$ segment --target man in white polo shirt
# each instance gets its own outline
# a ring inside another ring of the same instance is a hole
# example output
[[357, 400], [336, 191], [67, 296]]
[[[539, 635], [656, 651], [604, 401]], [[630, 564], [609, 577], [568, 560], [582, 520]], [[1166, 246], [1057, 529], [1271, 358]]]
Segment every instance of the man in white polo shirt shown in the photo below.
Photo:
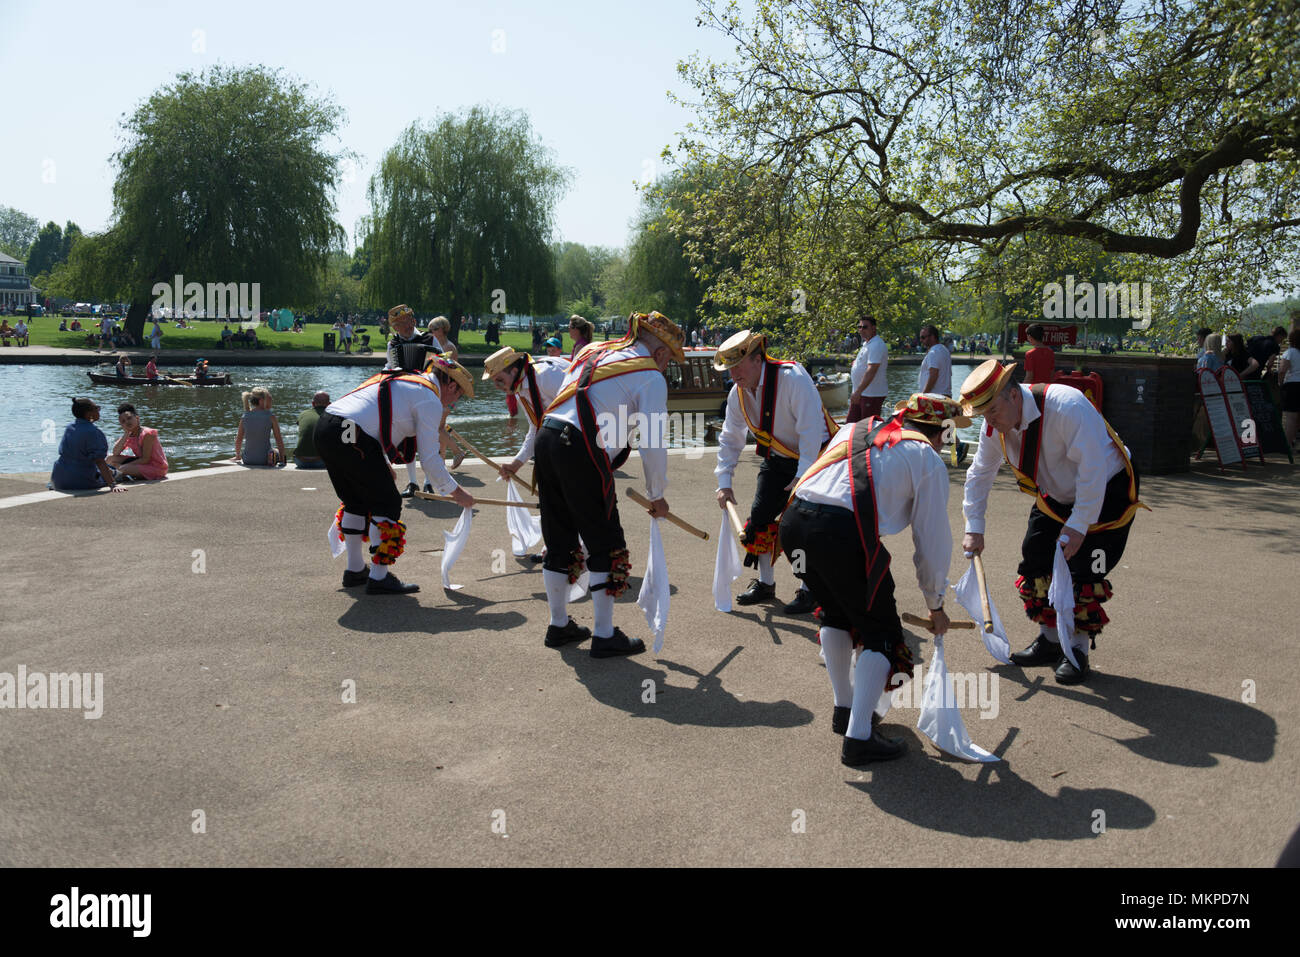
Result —
[[[934, 324], [928, 324], [921, 327], [918, 338], [921, 344], [927, 350], [918, 372], [917, 391], [923, 394], [938, 394], [952, 398], [952, 361], [950, 352], [943, 342], [940, 331]], [[965, 459], [967, 452], [967, 445], [954, 435], [955, 453], [952, 459], [954, 465], [960, 465]]]
[[858, 321], [858, 330], [863, 343], [851, 367], [851, 390], [849, 412], [846, 421], [850, 423], [879, 415], [887, 392], [888, 349], [883, 340], [877, 334], [877, 323], [871, 315], [863, 314]]

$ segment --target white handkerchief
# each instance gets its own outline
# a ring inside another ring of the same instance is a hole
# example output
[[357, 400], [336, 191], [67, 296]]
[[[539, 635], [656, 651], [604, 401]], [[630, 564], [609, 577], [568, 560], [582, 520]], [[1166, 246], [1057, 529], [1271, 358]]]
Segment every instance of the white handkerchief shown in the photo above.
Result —
[[340, 533], [336, 520], [331, 519], [327, 533], [327, 540], [331, 553], [332, 558], [338, 558], [346, 549], [345, 543], [343, 537]]
[[965, 760], [981, 762], [999, 761], [999, 757], [972, 743], [959, 711], [955, 705], [955, 694], [951, 680], [947, 672], [942, 634], [934, 637], [934, 652], [925, 681], [921, 711], [917, 726], [940, 750]]
[[659, 525], [660, 519], [651, 520], [650, 545], [645, 574], [637, 602], [645, 614], [648, 625], [654, 633], [653, 653], [658, 654], [663, 646], [670, 601], [670, 586], [667, 575], [666, 562]]
[[989, 597], [990, 612], [994, 628], [994, 633], [985, 633], [982, 626], [983, 612], [979, 584], [972, 560], [964, 574], [952, 589], [958, 602], [965, 610], [972, 620], [980, 624], [980, 632], [987, 649], [996, 660], [1002, 663], [1009, 663], [1009, 642], [991, 593]]
[[1056, 612], [1058, 636], [1066, 657], [1077, 669], [1078, 665], [1073, 646], [1074, 630], [1073, 626], [1075, 600], [1072, 575], [1064, 555], [1064, 550], [1058, 541], [1055, 547], [1055, 554], [1052, 579], [1049, 591], [1049, 603]]
[[[532, 553], [542, 538], [540, 519], [527, 509], [507, 506], [507, 522], [512, 541], [512, 552], [517, 557]], [[516, 481], [508, 481], [507, 486], [507, 500], [513, 502], [523, 502]]]
[[721, 525], [718, 535], [718, 542], [713, 583], [713, 594], [716, 610], [729, 613], [733, 608], [732, 590], [734, 581], [742, 574], [743, 562], [738, 544], [728, 518], [727, 513], [723, 510]]
[[441, 573], [442, 585], [445, 590], [458, 590], [464, 586], [451, 583], [449, 575], [452, 567], [460, 556], [469, 538], [474, 510], [467, 508], [462, 510], [462, 514], [452, 532], [443, 532], [445, 541]]

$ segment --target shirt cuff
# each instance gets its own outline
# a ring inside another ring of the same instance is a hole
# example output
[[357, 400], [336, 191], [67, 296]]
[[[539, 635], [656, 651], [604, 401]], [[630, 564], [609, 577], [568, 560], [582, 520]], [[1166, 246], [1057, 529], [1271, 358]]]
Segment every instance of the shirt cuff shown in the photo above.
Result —
[[984, 517], [975, 518], [969, 516], [966, 520], [965, 533], [984, 535], [986, 524]]

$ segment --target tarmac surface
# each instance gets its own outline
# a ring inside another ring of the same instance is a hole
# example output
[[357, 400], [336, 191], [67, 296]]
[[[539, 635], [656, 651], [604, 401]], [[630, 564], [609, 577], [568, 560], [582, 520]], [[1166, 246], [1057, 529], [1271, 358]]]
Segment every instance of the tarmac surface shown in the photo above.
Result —
[[[917, 708], [891, 710], [886, 733], [906, 739], [908, 755], [861, 772], [842, 766], [830, 722], [832, 701], [811, 618], [784, 616], [778, 603], [725, 615], [713, 609], [711, 585], [716, 544], [663, 525], [674, 597], [663, 653], [596, 661], [586, 645], [544, 648], [547, 613], [539, 567], [512, 556], [502, 508], [480, 507], [450, 593], [440, 589], [441, 535], [455, 520], [455, 506], [420, 501], [406, 512], [408, 545], [395, 570], [423, 587], [417, 596], [369, 596], [339, 587], [344, 562], [329, 560], [324, 534], [337, 504], [324, 472], [232, 468], [205, 470], [115, 494], [47, 494], [43, 475], [0, 478], [1, 673], [102, 672], [102, 716], [88, 721], [83, 710], [0, 709], [0, 864], [45, 866], [390, 865], [1271, 866], [1300, 818], [1299, 681], [1294, 593], [1300, 556], [1300, 470], [1276, 464], [1241, 475], [1200, 465], [1192, 474], [1143, 478], [1144, 500], [1107, 608], [1112, 621], [1093, 655], [1094, 676], [1086, 686], [1057, 686], [1049, 670], [996, 665], [974, 632], [952, 632], [946, 641], [949, 670], [989, 675], [988, 696], [962, 713], [972, 739], [1005, 760], [980, 766], [942, 756], [916, 730]], [[1011, 588], [1029, 505], [1004, 470], [990, 499], [987, 567], [991, 589], [1018, 649], [1034, 635]], [[676, 514], [718, 535], [711, 455], [671, 457], [668, 500]], [[625, 499], [619, 502], [633, 557], [633, 586], [617, 606], [615, 624], [651, 643], [635, 598], [645, 566], [649, 517]], [[889, 539], [900, 610], [922, 611], [907, 534]], [[460, 473], [471, 495], [505, 497], [485, 466], [469, 463]], [[958, 548], [962, 471], [950, 470], [955, 581], [965, 569]], [[742, 503], [752, 494], [757, 458], [744, 455], [735, 485]], [[909, 643], [929, 667], [931, 636], [909, 628]], [[778, 598], [791, 599], [795, 580], [784, 562], [777, 572]], [[633, 455], [619, 485], [639, 488], [639, 459]], [[592, 624], [589, 598], [570, 608], [579, 623]]]

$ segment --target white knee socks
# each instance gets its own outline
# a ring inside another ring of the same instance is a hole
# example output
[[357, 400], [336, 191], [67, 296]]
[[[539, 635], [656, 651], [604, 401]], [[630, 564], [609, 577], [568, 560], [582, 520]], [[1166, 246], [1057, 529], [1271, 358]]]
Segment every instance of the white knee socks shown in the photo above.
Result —
[[362, 535], [366, 523], [365, 516], [359, 516], [345, 511], [342, 518], [341, 527], [344, 533], [344, 541], [347, 558], [347, 571], [352, 572], [358, 572], [365, 569], [365, 558], [363, 548]]
[[568, 623], [569, 617], [567, 610], [567, 598], [569, 587], [567, 574], [543, 568], [543, 576], [550, 615], [550, 625], [561, 629]]
[[418, 485], [416, 462], [407, 462], [406, 466], [408, 477], [408, 483]]
[[850, 633], [842, 629], [823, 626], [820, 630], [821, 645], [828, 675], [832, 686], [835, 707], [850, 707], [853, 701], [853, 683], [850, 676], [850, 668], [852, 653], [852, 643]]
[[608, 581], [610, 575], [606, 572], [594, 572], [590, 572], [590, 588], [593, 605], [594, 622], [593, 627], [593, 637], [606, 638], [613, 636], [613, 629], [614, 598], [601, 586]]
[[759, 558], [759, 579], [763, 584], [774, 585], [775, 579], [771, 556], [769, 553], [764, 553]]
[[871, 715], [879, 700], [890, 670], [890, 661], [881, 653], [863, 650], [860, 655], [855, 673], [852, 710], [847, 731], [848, 737], [864, 741], [872, 736]]

